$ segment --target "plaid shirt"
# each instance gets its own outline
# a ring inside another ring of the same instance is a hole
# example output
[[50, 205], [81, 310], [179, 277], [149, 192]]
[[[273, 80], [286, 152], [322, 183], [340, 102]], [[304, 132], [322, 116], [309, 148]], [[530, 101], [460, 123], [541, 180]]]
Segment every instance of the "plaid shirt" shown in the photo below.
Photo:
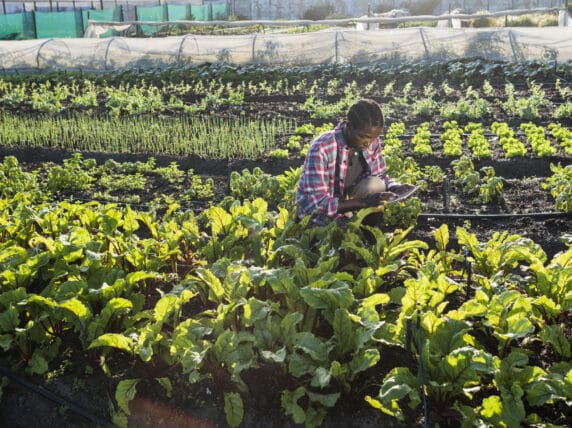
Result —
[[[297, 214], [300, 219], [308, 215], [313, 215], [312, 221], [317, 224], [323, 224], [329, 219], [338, 219], [346, 216], [337, 213], [339, 200], [344, 193], [346, 175], [348, 164], [348, 158], [350, 151], [346, 144], [340, 124], [334, 130], [325, 132], [314, 140], [309, 149], [303, 168], [296, 195]], [[386, 175], [386, 167], [382, 152], [380, 139], [376, 138], [370, 146], [363, 153], [369, 170], [367, 175], [378, 176], [384, 180], [387, 189], [397, 183]], [[335, 187], [335, 175], [338, 152], [340, 156], [339, 165], [339, 196], [334, 195]]]

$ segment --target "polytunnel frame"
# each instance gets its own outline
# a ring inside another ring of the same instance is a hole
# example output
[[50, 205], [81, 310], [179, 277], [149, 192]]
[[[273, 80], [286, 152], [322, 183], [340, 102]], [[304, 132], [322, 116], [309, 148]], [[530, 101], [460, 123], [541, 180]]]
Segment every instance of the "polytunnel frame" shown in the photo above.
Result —
[[[199, 50], [199, 45], [195, 34], [188, 34], [184, 36], [183, 37], [179, 45], [178, 51], [177, 54], [177, 61], [181, 63], [183, 51], [183, 47], [187, 39], [192, 38], [195, 43], [196, 48], [196, 52], [199, 53], [200, 49]], [[190, 60], [192, 63], [192, 56], [190, 56]]]
[[128, 44], [120, 38], [114, 37], [113, 36], [107, 44], [103, 60], [103, 69], [105, 70], [109, 70], [108, 65], [108, 57], [110, 48], [113, 42], [114, 43], [117, 39], [117, 43], [119, 43], [119, 40], [123, 41], [123, 42], [127, 47], [130, 52], [130, 48]]
[[42, 67], [40, 65], [40, 59], [42, 51], [46, 45], [53, 43], [59, 42], [63, 42], [71, 58], [71, 51], [67, 43], [66, 43], [64, 39], [58, 38], [49, 38], [42, 42], [39, 47], [36, 54], [36, 66], [37, 70], [42, 70]]

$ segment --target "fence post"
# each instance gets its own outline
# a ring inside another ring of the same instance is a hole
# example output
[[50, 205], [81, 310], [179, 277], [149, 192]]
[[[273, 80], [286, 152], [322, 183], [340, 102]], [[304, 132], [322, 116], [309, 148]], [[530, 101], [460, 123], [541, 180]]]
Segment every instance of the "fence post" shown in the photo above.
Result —
[[3, 14], [5, 15], [6, 13], [6, 9], [5, 0], [2, 0], [3, 10]]
[[[452, 20], [449, 16], [448, 23], [448, 27], [451, 28], [452, 28]], [[451, 15], [451, 5], [449, 2], [449, 6], [448, 13], [450, 17]]]

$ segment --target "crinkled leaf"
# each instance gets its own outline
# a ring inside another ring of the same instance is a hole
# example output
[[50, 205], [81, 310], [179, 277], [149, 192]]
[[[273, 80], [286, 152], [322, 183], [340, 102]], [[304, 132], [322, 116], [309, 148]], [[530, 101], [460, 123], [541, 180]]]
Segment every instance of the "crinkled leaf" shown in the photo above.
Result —
[[87, 349], [91, 349], [96, 347], [107, 346], [126, 351], [127, 352], [132, 353], [135, 345], [134, 341], [130, 338], [118, 333], [107, 333], [100, 336], [90, 343]]
[[281, 401], [282, 407], [287, 415], [292, 415], [292, 418], [295, 423], [300, 424], [304, 423], [306, 417], [304, 409], [298, 404], [298, 400], [305, 395], [305, 390], [303, 387], [299, 387], [293, 391], [288, 390], [284, 390], [281, 395]]
[[244, 408], [242, 399], [238, 393], [234, 392], [224, 394], [224, 409], [227, 423], [231, 427], [238, 427], [241, 423], [243, 419], [244, 413]]
[[120, 381], [117, 386], [115, 394], [115, 398], [119, 407], [125, 414], [130, 415], [129, 402], [135, 397], [137, 390], [137, 385], [141, 379], [126, 379]]
[[335, 312], [333, 327], [336, 347], [341, 356], [342, 355], [352, 350], [354, 346], [353, 339], [353, 335], [354, 325], [347, 310], [348, 309], [337, 309]]
[[308, 305], [316, 309], [327, 309], [346, 308], [350, 307], [354, 300], [354, 297], [352, 292], [348, 285], [344, 283], [333, 284], [330, 288], [321, 288], [303, 287], [300, 291], [301, 296]]

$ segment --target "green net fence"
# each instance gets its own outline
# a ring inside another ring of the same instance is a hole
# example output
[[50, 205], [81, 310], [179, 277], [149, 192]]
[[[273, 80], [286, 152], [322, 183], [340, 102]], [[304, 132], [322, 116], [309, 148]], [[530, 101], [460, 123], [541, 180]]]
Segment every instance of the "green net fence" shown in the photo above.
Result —
[[167, 17], [169, 21], [182, 20], [189, 20], [191, 17], [191, 5], [167, 5]]
[[[167, 10], [164, 6], [136, 6], [136, 12], [137, 20], [140, 21], [163, 22], [167, 20], [166, 14]], [[155, 33], [161, 29], [157, 26], [141, 25], [140, 30], [142, 34], [147, 36]]]
[[80, 10], [75, 11], [57, 12], [34, 12], [37, 38], [55, 38], [78, 37], [82, 37], [84, 32], [83, 29], [82, 15]]
[[201, 21], [206, 21], [213, 20], [212, 17], [212, 9], [210, 4], [208, 5], [192, 5], [191, 8], [191, 13], [194, 20]]
[[[83, 37], [88, 26], [88, 21], [102, 21], [123, 22], [125, 13], [122, 6], [106, 9], [93, 9], [93, 2], [91, 9], [78, 9], [71, 11], [50, 11], [43, 12], [37, 11], [17, 13], [12, 13], [0, 15], [0, 40], [20, 40], [40, 38], [70, 38]], [[140, 21], [158, 22], [194, 20], [201, 21], [222, 20], [226, 19], [230, 13], [227, 1], [219, 3], [212, 3], [201, 5], [164, 4], [159, 6], [134, 6], [136, 19]], [[159, 25], [144, 25], [139, 28], [142, 35], [151, 36], [162, 29]], [[109, 30], [99, 36], [100, 38], [121, 35], [118, 31]]]
[[16, 13], [5, 15], [0, 15], [0, 40], [17, 40], [35, 38], [35, 31], [33, 23], [34, 21], [32, 12], [26, 12], [24, 13]]
[[209, 4], [212, 8], [212, 10], [211, 17], [207, 20], [223, 20], [227, 18], [228, 16], [228, 9], [226, 4], [220, 3]]

